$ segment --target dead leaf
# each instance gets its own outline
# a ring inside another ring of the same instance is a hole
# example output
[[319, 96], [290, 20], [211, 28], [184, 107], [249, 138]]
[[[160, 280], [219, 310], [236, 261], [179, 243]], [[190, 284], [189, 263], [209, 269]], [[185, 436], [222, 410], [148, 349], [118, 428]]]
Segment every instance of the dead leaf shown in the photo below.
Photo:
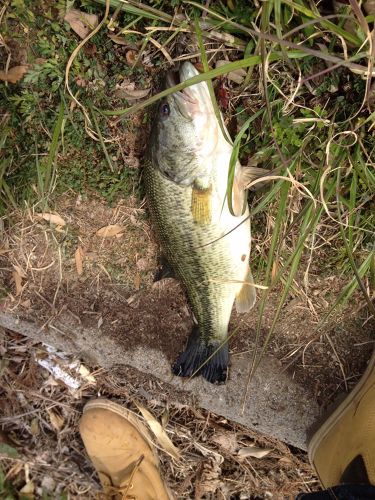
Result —
[[65, 226], [66, 224], [65, 220], [59, 215], [57, 214], [47, 213], [43, 213], [41, 214], [37, 214], [37, 216], [53, 224], [55, 224], [59, 226]]
[[78, 276], [80, 276], [83, 272], [83, 267], [84, 251], [81, 246], [78, 246], [75, 252], [75, 262]]
[[93, 43], [86, 43], [83, 48], [84, 53], [89, 56], [95, 55], [97, 52], [97, 48], [95, 44]]
[[[226, 76], [228, 79], [238, 84], [241, 84], [244, 80], [247, 74], [245, 70], [241, 68], [240, 69], [229, 72]], [[222, 60], [218, 60], [215, 65], [216, 67], [217, 68], [225, 65], [228, 64], [228, 61]]]
[[98, 16], [93, 14], [89, 14], [75, 9], [70, 9], [65, 15], [64, 19], [70, 26], [74, 32], [78, 34], [80, 38], [84, 39], [98, 24]]
[[[204, 64], [199, 62], [194, 64], [195, 68], [201, 73], [204, 73], [205, 71], [205, 70], [203, 65]], [[208, 70], [211, 70], [214, 69], [210, 66], [208, 66]]]
[[256, 446], [249, 446], [251, 447], [240, 448], [238, 451], [238, 457], [243, 458], [251, 457], [260, 459], [266, 456], [272, 451], [271, 449], [255, 447]]
[[31, 423], [30, 427], [30, 431], [33, 436], [35, 436], [39, 435], [40, 431], [39, 423], [37, 418], [34, 418]]
[[121, 226], [117, 224], [112, 225], [111, 223], [110, 225], [100, 228], [96, 233], [97, 236], [104, 238], [113, 237], [120, 233], [124, 231], [124, 227]]
[[118, 98], [125, 99], [129, 101], [141, 99], [147, 96], [150, 92], [151, 88], [147, 89], [135, 89], [135, 85], [133, 81], [132, 83], [128, 83], [116, 86], [115, 95]]
[[54, 429], [59, 432], [62, 428], [64, 425], [64, 418], [55, 412], [51, 410], [47, 410], [51, 424]]
[[141, 286], [141, 277], [139, 273], [137, 273], [134, 278], [133, 281], [135, 290], [139, 290]]
[[128, 50], [125, 55], [127, 63], [130, 65], [132, 65], [136, 63], [137, 59], [137, 52], [134, 50]]
[[24, 74], [28, 71], [29, 67], [28, 65], [18, 65], [20, 66], [15, 66], [11, 68], [6, 72], [2, 70], [0, 70], [0, 80], [7, 82], [13, 83], [14, 84], [16, 83], [23, 78]]
[[31, 300], [29, 299], [24, 300], [26, 301], [21, 302], [21, 306], [25, 308], [25, 309], [29, 309], [31, 305]]
[[96, 380], [94, 376], [90, 374], [90, 372], [82, 363], [79, 368], [79, 372], [82, 377], [88, 382], [94, 384], [96, 383]]
[[16, 291], [15, 295], [17, 296], [21, 294], [22, 290], [22, 277], [19, 273], [19, 272], [15, 270], [12, 274], [13, 280], [15, 284]]
[[138, 408], [149, 426], [162, 449], [171, 456], [176, 459], [180, 459], [180, 453], [178, 449], [174, 445], [159, 422], [156, 419], [144, 406], [139, 403], [135, 403]]
[[129, 43], [124, 37], [116, 35], [108, 34], [109, 38], [115, 43], [121, 45], [129, 46]]
[[87, 87], [88, 83], [87, 80], [77, 77], [75, 80], [76, 85], [83, 88]]
[[26, 496], [30, 496], [31, 499], [33, 494], [35, 490], [35, 486], [33, 482], [34, 481], [28, 480], [25, 485], [20, 489], [19, 493], [21, 493]]
[[211, 440], [218, 445], [224, 451], [231, 454], [235, 453], [238, 448], [238, 444], [235, 433], [230, 433], [218, 432], [212, 436]]
[[[44, 476], [41, 482], [41, 487], [43, 491], [43, 493], [46, 491], [50, 493], [52, 493], [54, 492], [56, 488], [56, 484], [55, 480], [51, 477], [47, 476]], [[46, 498], [48, 498], [47, 496], [46, 494]]]
[[203, 498], [217, 498], [216, 492], [219, 488], [222, 482], [220, 478], [222, 473], [220, 465], [214, 458], [210, 457], [210, 458], [203, 462], [202, 467], [200, 473], [197, 478], [195, 484], [195, 499], [200, 500]]

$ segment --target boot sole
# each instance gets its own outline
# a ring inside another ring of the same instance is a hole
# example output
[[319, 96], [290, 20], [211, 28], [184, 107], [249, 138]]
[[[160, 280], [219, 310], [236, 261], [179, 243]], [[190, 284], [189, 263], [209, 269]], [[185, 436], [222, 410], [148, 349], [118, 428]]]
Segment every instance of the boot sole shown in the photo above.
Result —
[[344, 400], [332, 413], [325, 421], [311, 439], [308, 448], [308, 455], [311, 465], [314, 466], [314, 457], [317, 449], [325, 438], [331, 431], [336, 424], [352, 405], [354, 399], [358, 397], [362, 392], [365, 393], [364, 389], [370, 376], [372, 375], [375, 367], [375, 350], [362, 377], [357, 384]]

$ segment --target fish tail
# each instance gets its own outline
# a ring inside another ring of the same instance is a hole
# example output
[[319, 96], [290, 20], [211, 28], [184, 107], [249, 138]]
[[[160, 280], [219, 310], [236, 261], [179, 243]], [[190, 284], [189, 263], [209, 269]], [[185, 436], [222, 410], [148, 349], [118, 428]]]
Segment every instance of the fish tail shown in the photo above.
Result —
[[218, 341], [211, 342], [207, 344], [200, 336], [198, 327], [194, 326], [187, 343], [186, 349], [180, 354], [172, 368], [173, 373], [178, 376], [185, 377], [189, 377], [198, 375], [202, 375], [206, 380], [212, 383], [222, 384], [226, 382], [228, 369], [229, 355], [228, 343], [223, 344]]

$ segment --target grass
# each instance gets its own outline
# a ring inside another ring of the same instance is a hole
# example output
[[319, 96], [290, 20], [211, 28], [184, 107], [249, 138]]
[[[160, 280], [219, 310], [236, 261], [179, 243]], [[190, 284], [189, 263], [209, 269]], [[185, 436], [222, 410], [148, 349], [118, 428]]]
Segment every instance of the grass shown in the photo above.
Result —
[[[308, 266], [323, 254], [347, 280], [347, 284], [324, 320], [341, 304], [347, 302], [358, 287], [361, 291], [370, 311], [374, 314], [370, 289], [374, 282], [373, 198], [375, 186], [372, 158], [375, 142], [372, 127], [375, 117], [367, 103], [371, 93], [369, 75], [372, 71], [370, 32], [374, 19], [373, 13], [363, 13], [356, 2], [340, 8], [340, 12], [323, 12], [301, 1], [275, 0], [258, 9], [243, 2], [214, 3], [208, 8], [197, 2], [157, 2], [152, 5], [117, 1], [82, 2], [82, 8], [97, 13], [100, 5], [113, 8], [100, 27], [77, 47], [77, 37], [62, 20], [65, 6], [61, 1], [54, 12], [47, 6], [39, 16], [33, 1], [13, 0], [1, 14], [4, 28], [2, 52], [10, 54], [9, 39], [17, 49], [26, 41], [29, 46], [27, 61], [31, 66], [23, 80], [16, 85], [2, 84], [7, 111], [1, 137], [1, 194], [3, 214], [26, 199], [46, 207], [55, 194], [68, 189], [84, 193], [93, 188], [110, 201], [137, 188], [137, 174], [119, 161], [113, 126], [130, 127], [133, 114], [140, 113], [147, 124], [149, 106], [170, 93], [200, 81], [217, 82], [210, 89], [212, 96], [227, 72], [247, 68], [247, 75], [241, 87], [230, 89], [236, 103], [226, 113], [235, 116], [238, 132], [234, 139], [234, 150], [229, 168], [228, 190], [233, 182], [234, 166], [237, 159], [281, 172], [285, 177], [292, 176], [297, 182], [278, 180], [269, 191], [256, 196], [252, 203], [252, 216], [263, 213], [274, 214], [274, 230], [266, 256], [254, 255], [259, 278], [269, 287], [261, 295], [258, 337], [262, 326], [262, 309], [272, 288], [282, 284], [282, 291], [269, 337], [272, 333], [295, 279]], [[144, 58], [152, 60], [152, 67], [161, 72], [176, 59], [177, 40], [183, 31], [197, 36], [199, 58], [203, 61], [204, 72], [188, 81], [124, 108], [115, 97], [117, 83], [124, 78], [135, 78], [140, 87], [152, 84]], [[108, 33], [137, 48], [137, 58], [131, 66], [120, 61], [122, 46], [113, 44]], [[211, 68], [221, 49], [230, 61], [223, 66]], [[249, 106], [249, 98], [240, 98], [247, 93], [256, 95], [255, 104]], [[178, 7], [182, 15], [174, 16], [173, 7]], [[305, 274], [305, 291], [308, 295], [308, 278]], [[319, 239], [319, 253], [313, 247]], [[63, 79], [69, 82], [68, 93]]]

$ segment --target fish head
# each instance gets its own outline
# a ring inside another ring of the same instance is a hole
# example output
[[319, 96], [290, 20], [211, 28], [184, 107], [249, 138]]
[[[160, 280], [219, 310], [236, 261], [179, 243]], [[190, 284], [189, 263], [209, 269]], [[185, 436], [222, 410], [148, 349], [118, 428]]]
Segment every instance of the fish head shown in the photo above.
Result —
[[[220, 141], [224, 140], [219, 126], [206, 82], [200, 82], [168, 96], [159, 103], [157, 114], [154, 124], [151, 145], [151, 154], [153, 162], [163, 173], [176, 182], [181, 184], [190, 185], [196, 178], [208, 178], [212, 169], [215, 155]], [[199, 74], [195, 67], [189, 62], [184, 62], [178, 72], [169, 72], [165, 81], [168, 89]]]

